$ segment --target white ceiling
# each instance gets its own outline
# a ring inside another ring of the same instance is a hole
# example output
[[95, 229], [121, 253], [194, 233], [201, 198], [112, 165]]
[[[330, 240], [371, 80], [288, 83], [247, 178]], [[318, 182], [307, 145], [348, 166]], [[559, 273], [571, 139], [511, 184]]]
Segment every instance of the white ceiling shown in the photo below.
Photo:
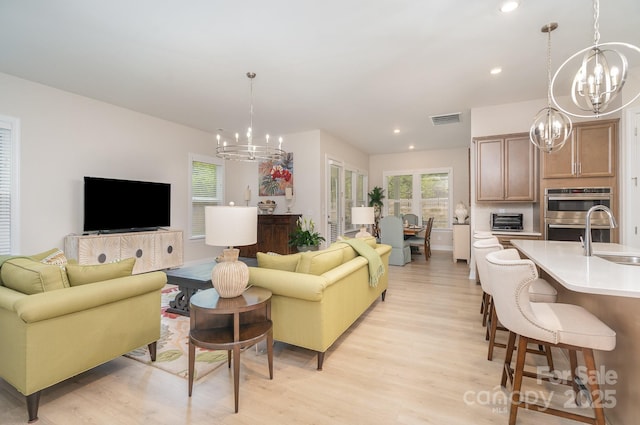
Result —
[[[552, 61], [556, 69], [565, 58], [593, 42], [593, 8], [590, 0], [521, 0], [520, 8], [508, 15], [498, 12], [499, 0], [137, 0], [0, 0], [0, 71], [214, 133], [220, 128], [242, 132], [249, 124], [249, 70], [258, 74], [254, 82], [254, 134], [269, 133], [273, 136], [320, 128], [370, 154], [405, 152], [412, 143], [417, 151], [469, 145], [471, 107], [546, 98], [546, 68], [547, 36], [539, 29], [552, 20], [560, 25], [552, 34]], [[622, 41], [640, 46], [640, 0], [602, 0], [600, 7], [601, 42]], [[433, 127], [429, 116], [462, 112], [462, 123]], [[493, 77], [488, 71], [497, 65], [503, 68], [502, 74]], [[396, 126], [402, 133], [393, 135]]]

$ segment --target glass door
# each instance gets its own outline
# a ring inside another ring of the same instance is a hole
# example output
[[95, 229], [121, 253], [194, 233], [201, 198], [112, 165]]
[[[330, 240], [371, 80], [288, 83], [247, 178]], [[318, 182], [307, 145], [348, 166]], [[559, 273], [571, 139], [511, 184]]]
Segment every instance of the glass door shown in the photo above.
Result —
[[327, 195], [327, 220], [329, 232], [327, 244], [330, 244], [336, 241], [338, 236], [344, 234], [344, 208], [342, 200], [342, 185], [344, 168], [342, 164], [332, 160], [328, 160], [328, 166], [329, 170], [328, 175], [329, 180], [327, 186], [329, 189]]

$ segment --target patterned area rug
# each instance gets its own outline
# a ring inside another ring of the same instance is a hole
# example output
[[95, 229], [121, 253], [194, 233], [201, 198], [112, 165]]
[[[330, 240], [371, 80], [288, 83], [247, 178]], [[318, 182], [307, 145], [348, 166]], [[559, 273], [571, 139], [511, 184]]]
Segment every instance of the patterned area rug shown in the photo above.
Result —
[[[162, 291], [161, 324], [161, 337], [157, 344], [156, 362], [151, 362], [148, 350], [146, 346], [125, 354], [125, 356], [184, 378], [188, 379], [188, 339], [190, 324], [189, 318], [177, 314], [166, 312], [170, 301], [174, 299], [179, 287], [174, 285], [167, 285]], [[196, 348], [195, 371], [194, 381], [201, 378], [221, 366], [227, 364], [227, 351], [212, 351]]]

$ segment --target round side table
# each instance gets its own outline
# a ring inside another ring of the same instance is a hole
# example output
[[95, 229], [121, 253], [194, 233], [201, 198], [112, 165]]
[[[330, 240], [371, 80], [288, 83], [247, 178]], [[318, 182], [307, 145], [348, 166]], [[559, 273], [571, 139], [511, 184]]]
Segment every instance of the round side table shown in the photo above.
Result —
[[273, 330], [271, 318], [271, 291], [255, 286], [246, 290], [242, 295], [232, 298], [221, 298], [214, 288], [200, 291], [191, 297], [190, 302], [189, 370], [189, 396], [192, 396], [195, 358], [195, 347], [211, 350], [227, 350], [229, 367], [231, 367], [231, 353], [233, 353], [233, 364], [235, 412], [238, 413], [240, 349], [253, 345], [266, 338], [269, 372], [270, 379], [273, 379]]

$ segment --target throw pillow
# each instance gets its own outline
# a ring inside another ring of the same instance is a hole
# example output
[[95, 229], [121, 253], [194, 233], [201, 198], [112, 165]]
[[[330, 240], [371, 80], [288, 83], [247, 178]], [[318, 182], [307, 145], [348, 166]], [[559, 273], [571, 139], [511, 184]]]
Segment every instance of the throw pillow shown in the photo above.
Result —
[[16, 291], [29, 295], [39, 293], [65, 288], [70, 286], [65, 270], [59, 265], [46, 264], [26, 257], [20, 257], [7, 260], [2, 265], [0, 272], [2, 281], [5, 286]]
[[66, 267], [70, 285], [75, 286], [123, 277], [131, 276], [133, 268], [135, 264], [135, 259], [134, 257], [111, 263], [96, 265], [81, 265], [69, 263]]
[[274, 255], [267, 253], [257, 252], [257, 257], [258, 267], [292, 272], [296, 271], [301, 255], [300, 253], [285, 255]]
[[56, 249], [51, 253], [44, 258], [39, 262], [46, 264], [52, 264], [60, 266], [65, 266], [68, 262], [66, 257], [64, 253], [60, 249]]
[[296, 270], [298, 272], [316, 275], [320, 275], [342, 264], [343, 256], [342, 250], [338, 249], [333, 250], [311, 251], [302, 253], [298, 266]]

